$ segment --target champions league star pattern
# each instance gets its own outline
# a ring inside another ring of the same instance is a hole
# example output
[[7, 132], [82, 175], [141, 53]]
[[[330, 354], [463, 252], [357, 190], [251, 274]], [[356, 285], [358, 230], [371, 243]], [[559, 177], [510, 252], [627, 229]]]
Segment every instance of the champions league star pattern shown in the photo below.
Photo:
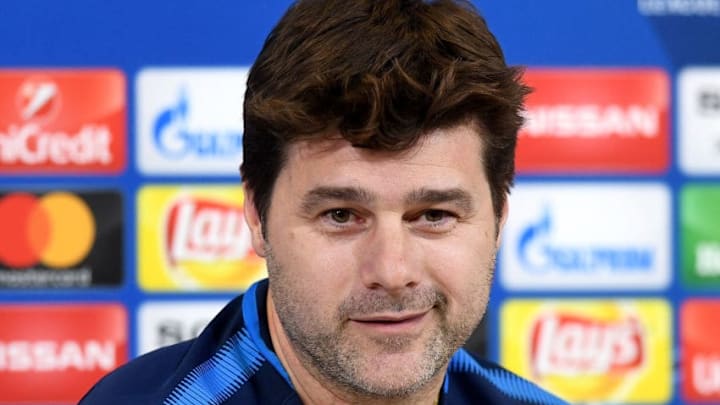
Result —
[[[265, 275], [264, 262], [251, 250], [242, 212], [244, 202], [238, 171], [242, 153], [242, 106], [247, 72], [269, 31], [291, 2], [178, 1], [171, 8], [138, 0], [123, 1], [123, 7], [86, 0], [71, 2], [5, 0], [0, 8], [0, 148], [0, 322], [8, 326], [0, 331], [0, 404], [74, 403], [103, 374], [141, 353], [195, 336], [224, 304]], [[518, 174], [487, 318], [468, 346], [573, 403], [711, 404], [720, 402], [720, 198], [720, 0], [630, 0], [476, 1], [512, 64], [527, 65], [526, 82], [536, 90], [527, 101], [527, 124], [520, 133], [517, 160]]]

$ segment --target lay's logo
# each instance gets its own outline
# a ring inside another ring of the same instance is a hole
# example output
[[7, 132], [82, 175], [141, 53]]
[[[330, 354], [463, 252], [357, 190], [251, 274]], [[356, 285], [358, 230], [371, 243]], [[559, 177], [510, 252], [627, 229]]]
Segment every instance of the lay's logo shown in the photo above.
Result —
[[251, 243], [250, 232], [245, 222], [243, 212], [243, 195], [241, 186], [218, 186], [177, 187], [169, 186], [146, 186], [138, 193], [138, 250], [139, 254], [138, 271], [140, 284], [144, 289], [156, 291], [177, 290], [224, 290], [241, 291], [265, 276], [265, 261], [255, 254]]
[[551, 313], [538, 319], [532, 329], [532, 362], [535, 374], [539, 377], [555, 374], [569, 376], [584, 374], [625, 373], [642, 368], [645, 357], [645, 349], [646, 340], [640, 324], [634, 317], [612, 321], [600, 320], [574, 315]]
[[501, 362], [511, 370], [534, 381], [548, 390], [571, 402], [634, 403], [665, 403], [670, 399], [672, 383], [672, 319], [669, 303], [660, 300], [643, 299], [635, 300], [509, 300], [501, 308]]
[[166, 248], [169, 262], [173, 265], [183, 261], [240, 260], [252, 249], [249, 230], [245, 224], [242, 209], [237, 206], [205, 199], [182, 198], [175, 202], [169, 209], [166, 231], [168, 236]]

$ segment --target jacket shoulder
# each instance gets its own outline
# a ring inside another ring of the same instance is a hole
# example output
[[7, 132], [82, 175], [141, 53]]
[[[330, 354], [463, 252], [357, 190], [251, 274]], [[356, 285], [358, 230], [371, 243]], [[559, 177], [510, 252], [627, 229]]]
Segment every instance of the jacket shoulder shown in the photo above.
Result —
[[473, 398], [486, 398], [486, 403], [496, 403], [522, 405], [566, 405], [566, 402], [551, 394], [529, 381], [495, 363], [480, 358], [462, 348], [452, 358], [448, 367], [448, 378], [449, 390], [448, 395], [449, 403], [462, 403], [466, 401], [472, 402]]
[[212, 357], [243, 325], [242, 310], [241, 310], [243, 295], [230, 301], [209, 324], [197, 338], [155, 350], [132, 360], [104, 377], [88, 392], [80, 403], [84, 404], [162, 403], [164, 398], [196, 367]]
[[159, 349], [139, 357], [117, 369], [104, 377], [85, 395], [80, 404], [93, 404], [158, 403], [162, 402], [168, 390], [177, 383], [175, 374], [168, 371], [178, 369], [194, 341], [190, 340]]

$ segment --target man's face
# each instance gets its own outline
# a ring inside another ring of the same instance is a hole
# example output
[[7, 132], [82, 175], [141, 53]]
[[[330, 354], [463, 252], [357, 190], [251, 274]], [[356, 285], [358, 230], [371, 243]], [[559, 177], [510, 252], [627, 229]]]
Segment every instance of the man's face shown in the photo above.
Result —
[[255, 246], [267, 258], [270, 283], [270, 297], [293, 350], [315, 377], [355, 394], [394, 398], [410, 394], [441, 378], [449, 357], [465, 341], [484, 314], [488, 300], [497, 245], [496, 224], [489, 185], [482, 166], [480, 141], [474, 126], [464, 125], [427, 134], [419, 144], [406, 152], [381, 152], [353, 147], [344, 140], [296, 143], [290, 146], [287, 161], [276, 181], [266, 222], [266, 239], [254, 228]]

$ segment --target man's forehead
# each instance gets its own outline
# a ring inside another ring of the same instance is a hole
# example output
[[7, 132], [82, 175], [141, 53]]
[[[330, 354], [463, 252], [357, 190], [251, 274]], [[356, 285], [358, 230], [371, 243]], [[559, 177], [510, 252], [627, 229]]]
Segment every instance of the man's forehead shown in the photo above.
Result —
[[434, 129], [420, 135], [416, 142], [409, 147], [397, 150], [386, 150], [353, 145], [341, 135], [338, 130], [328, 131], [316, 137], [298, 140], [288, 144], [288, 157], [295, 157], [301, 161], [335, 155], [344, 155], [348, 157], [352, 155], [369, 160], [394, 160], [401, 161], [410, 159], [424, 148], [448, 138], [457, 138], [457, 134], [470, 135], [471, 142], [477, 145], [477, 158], [481, 159], [482, 146], [480, 129], [472, 120], [452, 127]]
[[337, 200], [349, 200], [367, 203], [380, 200], [403, 202], [407, 204], [435, 199], [461, 201], [463, 205], [469, 206], [470, 196], [487, 188], [487, 181], [481, 159], [481, 143], [478, 135], [472, 128], [456, 127], [449, 130], [440, 130], [428, 133], [413, 147], [400, 151], [384, 151], [355, 147], [337, 135], [328, 139], [298, 141], [291, 145], [286, 163], [278, 179], [285, 191], [294, 190], [291, 194], [304, 197], [306, 206], [315, 206], [318, 201]]

